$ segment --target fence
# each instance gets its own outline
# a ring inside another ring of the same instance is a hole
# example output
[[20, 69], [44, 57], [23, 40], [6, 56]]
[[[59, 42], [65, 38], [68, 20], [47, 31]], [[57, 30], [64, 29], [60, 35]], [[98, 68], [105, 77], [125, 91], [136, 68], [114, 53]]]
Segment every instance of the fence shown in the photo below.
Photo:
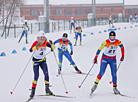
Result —
[[[93, 27], [91, 26], [107, 25], [109, 24], [109, 21], [107, 17], [105, 18], [94, 18], [96, 19], [92, 18], [94, 19], [80, 20], [76, 21], [75, 25], [78, 25], [82, 27], [82, 28]], [[21, 35], [21, 34], [23, 30], [22, 29], [22, 25], [24, 24], [19, 24], [15, 25], [12, 25], [10, 28], [9, 36], [7, 36], [8, 28], [7, 26], [0, 26], [0, 33], [1, 35], [4, 29], [5, 31], [5, 32], [3, 36], [1, 37], [0, 38], [0, 39], [15, 38]], [[70, 30], [70, 22], [66, 20], [62, 20], [58, 21], [57, 20], [55, 21], [50, 21], [49, 24], [49, 32], [53, 32], [62, 31]], [[47, 24], [46, 22], [41, 22], [35, 21], [37, 22], [33, 23], [28, 24], [28, 25], [30, 29], [30, 31], [28, 31], [28, 34], [36, 34], [39, 32], [37, 31], [43, 30], [45, 31], [46, 29], [45, 28]], [[118, 17], [114, 17], [113, 21], [114, 23], [129, 22], [129, 19], [127, 18]]]

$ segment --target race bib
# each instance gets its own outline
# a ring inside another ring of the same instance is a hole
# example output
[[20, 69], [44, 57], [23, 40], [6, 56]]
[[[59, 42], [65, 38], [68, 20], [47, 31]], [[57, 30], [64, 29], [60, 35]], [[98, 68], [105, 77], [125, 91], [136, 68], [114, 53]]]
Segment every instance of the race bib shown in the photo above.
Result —
[[108, 56], [115, 56], [116, 54], [116, 49], [117, 49], [115, 45], [110, 45], [109, 48], [106, 48], [104, 54]]

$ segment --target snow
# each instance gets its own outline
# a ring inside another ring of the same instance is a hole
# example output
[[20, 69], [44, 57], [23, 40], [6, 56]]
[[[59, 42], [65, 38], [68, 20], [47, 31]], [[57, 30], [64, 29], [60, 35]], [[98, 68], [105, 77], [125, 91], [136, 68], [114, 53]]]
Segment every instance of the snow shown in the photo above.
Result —
[[[64, 98], [48, 97], [40, 97], [36, 96], [29, 102], [88, 102], [118, 102], [138, 102], [138, 91], [137, 84], [138, 86], [137, 75], [138, 70], [137, 67], [137, 62], [138, 42], [137, 37], [138, 39], [138, 33], [137, 35], [138, 29], [134, 26], [138, 24], [120, 23], [116, 23], [114, 27], [121, 28], [121, 30], [117, 30], [117, 38], [121, 40], [124, 45], [125, 49], [125, 59], [122, 63], [118, 72], [118, 88], [121, 92], [123, 94], [131, 96], [136, 98], [130, 98], [124, 97], [117, 95], [112, 94], [113, 92], [112, 85], [108, 84], [111, 80], [111, 75], [109, 65], [105, 73], [105, 74], [99, 84], [97, 89], [94, 93], [92, 98], [89, 98], [90, 90], [94, 82], [99, 71], [100, 63], [101, 56], [104, 48], [98, 58], [98, 64], [94, 66], [91, 72], [92, 76], [88, 76], [86, 80], [80, 89], [78, 87], [84, 79], [85, 75], [81, 75], [72, 73], [72, 71], [75, 72], [74, 68], [69, 63], [66, 58], [63, 59], [63, 63], [62, 74], [69, 94], [65, 94], [66, 90], [65, 90], [60, 76], [56, 78], [58, 68], [54, 56], [52, 52], [46, 56], [47, 58], [48, 70], [49, 68], [50, 84], [52, 85], [51, 90], [56, 94], [70, 96], [74, 96], [77, 98], [68, 99]], [[27, 68], [15, 90], [12, 95], [10, 93], [13, 89], [17, 82], [32, 54], [28, 51], [31, 45], [36, 39], [36, 34], [30, 34], [28, 40], [29, 38], [29, 44], [25, 44], [25, 38], [22, 39], [21, 43], [17, 43], [19, 38], [14, 39], [4, 39], [0, 40], [0, 53], [5, 51], [6, 55], [5, 57], [0, 57], [0, 75], [1, 79], [0, 90], [0, 102], [25, 102], [29, 98], [30, 92], [29, 90], [31, 87], [33, 79], [33, 73], [32, 62], [31, 60]], [[92, 32], [95, 34], [91, 35], [88, 33], [82, 33], [87, 35], [83, 39], [82, 46], [76, 45], [78, 46], [73, 47], [74, 53], [72, 56], [76, 64], [81, 71], [87, 73], [93, 64], [92, 62], [94, 57], [97, 50], [104, 40], [108, 39], [108, 32], [103, 32], [104, 30], [108, 30], [108, 25], [104, 26], [99, 26], [83, 29], [83, 31]], [[36, 95], [45, 94], [44, 83], [44, 78], [43, 73], [40, 68], [40, 75], [36, 91]], [[62, 37], [63, 32], [52, 33], [46, 34], [48, 40], [50, 39], [55, 40]], [[69, 38], [74, 45], [74, 41], [75, 42], [74, 38], [74, 34], [69, 34]], [[118, 48], [117, 53], [117, 59], [119, 65], [120, 56], [120, 48]], [[13, 49], [17, 51], [17, 54], [12, 54]], [[22, 51], [22, 47], [26, 47], [27, 51]], [[47, 48], [47, 53], [51, 50]], [[57, 57], [57, 48], [55, 51]], [[122, 28], [127, 27], [127, 30]], [[134, 28], [130, 28], [131, 25]], [[98, 33], [100, 31], [103, 33]], [[55, 46], [58, 47], [58, 45]], [[65, 31], [68, 32], [70, 31]]]
[[[53, 5], [70, 4], [91, 4], [92, 2], [92, 0], [49, 0], [49, 3]], [[123, 0], [96, 0], [97, 5], [98, 4], [113, 3], [123, 3]], [[44, 4], [44, 0], [25, 0], [25, 4], [30, 5], [37, 5]], [[125, 5], [138, 5], [138, 4], [137, 0], [125, 0]]]

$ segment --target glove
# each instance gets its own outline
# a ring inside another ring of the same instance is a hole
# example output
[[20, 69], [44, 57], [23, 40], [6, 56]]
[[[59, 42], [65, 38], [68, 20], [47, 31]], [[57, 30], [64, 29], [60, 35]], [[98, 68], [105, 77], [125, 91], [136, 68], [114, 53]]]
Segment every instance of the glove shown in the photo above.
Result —
[[95, 56], [94, 60], [94, 64], [97, 64], [97, 60], [98, 56]]
[[36, 46], [36, 48], [41, 44], [37, 43]]
[[52, 46], [53, 43], [52, 40], [49, 40], [49, 42]]
[[73, 55], [73, 51], [72, 52], [71, 50], [70, 55]]
[[121, 61], [125, 60], [124, 59], [124, 55], [123, 54], [120, 60]]
[[37, 43], [36, 46], [35, 46], [32, 48], [33, 52], [36, 48], [37, 50], [37, 47], [41, 44]]
[[54, 44], [52, 44], [51, 48], [51, 52], [52, 51], [56, 48]]

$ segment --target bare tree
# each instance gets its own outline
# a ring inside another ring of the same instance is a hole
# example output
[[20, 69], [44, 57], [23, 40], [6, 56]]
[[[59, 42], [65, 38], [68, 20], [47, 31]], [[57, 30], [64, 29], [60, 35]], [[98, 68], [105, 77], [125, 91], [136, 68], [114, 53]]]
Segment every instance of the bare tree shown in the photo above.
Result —
[[[4, 0], [5, 2], [3, 3], [6, 3], [5, 8], [6, 9], [8, 13], [6, 19], [5, 17], [6, 21], [6, 25], [5, 23], [6, 27], [10, 16], [11, 14], [11, 18], [9, 22], [10, 22], [8, 27], [8, 31], [7, 36], [9, 36], [10, 29], [13, 17], [15, 9], [18, 8], [18, 10], [20, 6], [23, 5], [24, 0]], [[4, 29], [2, 34], [1, 37], [3, 36], [6, 29]]]

